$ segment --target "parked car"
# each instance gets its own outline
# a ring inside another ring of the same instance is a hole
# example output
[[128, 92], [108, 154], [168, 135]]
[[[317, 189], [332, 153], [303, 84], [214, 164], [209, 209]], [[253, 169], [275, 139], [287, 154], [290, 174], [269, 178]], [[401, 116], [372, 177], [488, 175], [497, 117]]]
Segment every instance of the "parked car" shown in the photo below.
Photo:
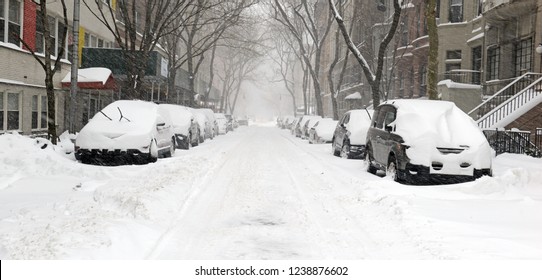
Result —
[[206, 138], [206, 127], [208, 131], [209, 124], [208, 126], [207, 118], [204, 113], [195, 109], [190, 108], [190, 110], [193, 114], [195, 118], [195, 120], [198, 126], [198, 130], [199, 134], [198, 144], [204, 142]]
[[205, 135], [205, 139], [212, 139], [217, 135], [218, 131], [218, 126], [214, 113], [211, 109], [205, 108], [194, 109], [202, 113], [206, 116]]
[[336, 156], [340, 156], [344, 158], [353, 159], [363, 159], [365, 156], [365, 148], [366, 134], [371, 122], [371, 118], [372, 110], [359, 109], [357, 110], [350, 110], [343, 115], [339, 121], [334, 132], [332, 140], [332, 154]]
[[239, 126], [248, 126], [249, 122], [248, 123], [248, 118], [246, 116], [242, 116], [237, 118], [237, 123], [238, 121]]
[[300, 117], [299, 117], [298, 121], [295, 126], [294, 131], [294, 135], [297, 137], [302, 137], [303, 133], [303, 128], [308, 120], [315, 116], [309, 115], [304, 115]]
[[199, 143], [199, 127], [192, 112], [186, 107], [177, 105], [169, 104], [160, 104], [159, 106], [163, 107], [169, 113], [172, 124], [172, 128], [176, 138], [176, 148], [181, 149], [188, 149], [192, 146], [197, 146]]
[[309, 135], [309, 131], [312, 126], [322, 118], [321, 116], [311, 116], [307, 118], [307, 120], [303, 126], [301, 130], [301, 138], [304, 139], [308, 139]]
[[156, 161], [158, 157], [168, 157], [173, 155], [175, 151], [175, 138], [172, 130], [168, 112], [156, 104], [151, 102], [130, 100], [120, 100], [112, 103], [101, 110], [84, 126], [76, 137], [75, 146], [75, 158], [83, 163], [103, 165], [140, 164]]
[[482, 176], [492, 174], [492, 150], [482, 132], [473, 120], [451, 102], [428, 100], [392, 100], [382, 104], [375, 109], [372, 122], [367, 135], [367, 170], [371, 173], [375, 173], [379, 169], [387, 172], [395, 181], [416, 184], [453, 183], [473, 180]]
[[301, 120], [303, 116], [299, 116], [295, 118], [290, 127], [291, 134], [296, 136], [297, 137], [296, 133], [298, 128], [298, 125]]
[[222, 134], [226, 134], [228, 130], [228, 121], [225, 115], [221, 113], [215, 113], [215, 118], [217, 122], [217, 132], [219, 135]]
[[233, 131], [235, 127], [234, 126], [234, 119], [232, 115], [230, 114], [225, 114], [225, 116], [227, 120], [227, 131]]
[[315, 123], [309, 130], [309, 143], [313, 144], [318, 143], [331, 143], [335, 129], [338, 123], [339, 122], [330, 118], [322, 118]]
[[293, 116], [287, 116], [282, 119], [281, 126], [282, 129], [290, 129], [296, 118]]

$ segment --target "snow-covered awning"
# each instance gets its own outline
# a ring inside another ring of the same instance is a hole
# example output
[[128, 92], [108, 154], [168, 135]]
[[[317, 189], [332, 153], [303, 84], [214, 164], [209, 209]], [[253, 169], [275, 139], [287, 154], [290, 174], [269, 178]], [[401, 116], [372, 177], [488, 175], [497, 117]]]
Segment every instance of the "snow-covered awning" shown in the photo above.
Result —
[[[96, 67], [90, 68], [84, 68], [78, 70], [78, 87], [82, 89], [116, 89], [116, 83], [112, 75], [112, 71], [108, 68]], [[71, 73], [68, 73], [62, 81], [62, 88], [69, 88], [71, 84]]]
[[345, 100], [357, 99], [361, 99], [362, 98], [360, 93], [359, 92], [355, 92], [345, 97]]

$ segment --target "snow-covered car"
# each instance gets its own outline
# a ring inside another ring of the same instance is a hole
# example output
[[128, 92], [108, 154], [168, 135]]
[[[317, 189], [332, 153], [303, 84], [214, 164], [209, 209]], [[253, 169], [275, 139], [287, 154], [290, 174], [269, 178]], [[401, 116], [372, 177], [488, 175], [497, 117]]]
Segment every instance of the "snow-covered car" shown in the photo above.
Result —
[[235, 121], [232, 115], [230, 114], [225, 114], [225, 116], [227, 120], [227, 131], [232, 131], [236, 128], [235, 127], [234, 123]]
[[299, 117], [297, 122], [294, 128], [294, 135], [297, 137], [302, 137], [303, 135], [303, 129], [308, 120], [315, 117], [314, 115], [304, 115], [300, 117]]
[[205, 133], [205, 138], [208, 139], [212, 139], [217, 135], [218, 127], [216, 119], [214, 113], [211, 109], [205, 108], [200, 108], [198, 109], [194, 109], [204, 114], [206, 118]]
[[291, 128], [294, 123], [296, 119], [296, 117], [292, 116], [285, 116], [281, 124], [281, 128], [286, 129], [291, 129]]
[[325, 143], [329, 143], [332, 141], [334, 132], [337, 125], [338, 121], [334, 120], [330, 118], [322, 118], [315, 123], [309, 130], [309, 143], [313, 144], [318, 143], [318, 144]]
[[214, 113], [217, 124], [217, 128], [218, 128], [217, 132], [219, 135], [226, 134], [228, 130], [228, 121], [225, 115], [221, 113]]
[[340, 156], [344, 158], [353, 159], [363, 159], [365, 156], [365, 148], [366, 134], [371, 122], [371, 118], [372, 110], [357, 109], [359, 110], [351, 110], [345, 113], [339, 121], [334, 132], [332, 140], [332, 154], [336, 156]]
[[322, 118], [321, 116], [311, 116], [307, 118], [307, 120], [301, 129], [301, 138], [304, 139], [308, 139], [309, 135], [309, 131], [312, 126]]
[[428, 100], [393, 100], [383, 103], [375, 109], [372, 123], [367, 135], [367, 170], [375, 175], [378, 168], [393, 177], [395, 181], [414, 184], [453, 183], [473, 180], [484, 175], [492, 176], [492, 160], [493, 152], [482, 132], [473, 120], [451, 102]]
[[75, 143], [75, 158], [83, 163], [89, 163], [103, 165], [136, 164], [155, 162], [158, 157], [168, 157], [173, 155], [175, 151], [175, 138], [172, 130], [168, 112], [156, 104], [151, 102], [131, 100], [119, 100], [110, 104], [98, 112], [81, 130], [78, 134]]
[[299, 116], [297, 117], [296, 117], [290, 126], [290, 128], [289, 128], [292, 135], [295, 135], [297, 137], [296, 133], [298, 128], [298, 125], [301, 120], [303, 116]]
[[158, 106], [162, 107], [169, 113], [172, 125], [172, 128], [176, 138], [176, 148], [181, 149], [188, 149], [192, 146], [197, 146], [199, 143], [199, 136], [198, 125], [192, 112], [186, 107], [178, 105], [170, 104], [161, 104]]
[[248, 126], [249, 122], [247, 117], [245, 116], [241, 116], [237, 118], [237, 123], [238, 121], [239, 126]]
[[190, 107], [190, 111], [194, 114], [195, 120], [198, 126], [199, 142], [198, 144], [203, 142], [206, 138], [206, 127], [208, 131], [209, 124], [208, 126], [207, 118], [204, 113], [195, 109], [191, 108]]

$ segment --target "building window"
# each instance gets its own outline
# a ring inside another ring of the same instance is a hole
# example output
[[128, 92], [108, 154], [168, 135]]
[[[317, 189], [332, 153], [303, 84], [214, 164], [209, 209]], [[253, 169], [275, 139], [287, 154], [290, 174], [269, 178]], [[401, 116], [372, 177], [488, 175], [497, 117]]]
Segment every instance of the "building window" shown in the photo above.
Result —
[[20, 45], [19, 38], [21, 35], [21, 4], [20, 0], [0, 0], [0, 41], [14, 44], [18, 46]]
[[2, 131], [8, 130], [19, 130], [20, 126], [20, 97], [18, 93], [8, 93], [0, 92], [0, 127]]
[[40, 110], [41, 114], [41, 119], [40, 128], [45, 129], [48, 127], [48, 123], [47, 104], [47, 96], [40, 96], [41, 100], [41, 106]]
[[449, 22], [455, 23], [459, 22], [463, 22], [463, 0], [450, 0], [449, 18]]
[[483, 12], [483, 1], [485, 0], [476, 0], [478, 1], [477, 8], [477, 16], [481, 16]]
[[446, 59], [460, 59], [462, 58], [462, 54], [461, 50], [448, 50], [446, 53]]
[[495, 80], [499, 78], [499, 72], [500, 52], [500, 48], [498, 47], [493, 47], [489, 49], [488, 48], [487, 57], [487, 80]]
[[31, 125], [31, 129], [33, 129], [34, 130], [39, 128], [38, 123], [39, 117], [38, 119], [39, 114], [38, 107], [38, 97], [39, 96], [35, 95], [33, 96], [32, 97], [32, 106]]
[[472, 84], [480, 84], [481, 82], [481, 77], [480, 72], [481, 74], [482, 58], [482, 48], [483, 47], [479, 46], [472, 49], [472, 71], [473, 69], [471, 80]]
[[527, 72], [532, 71], [532, 64], [533, 66], [532, 59], [533, 59], [532, 52], [533, 47], [532, 38], [528, 38], [523, 40], [516, 44], [515, 49], [515, 73], [517, 77]]

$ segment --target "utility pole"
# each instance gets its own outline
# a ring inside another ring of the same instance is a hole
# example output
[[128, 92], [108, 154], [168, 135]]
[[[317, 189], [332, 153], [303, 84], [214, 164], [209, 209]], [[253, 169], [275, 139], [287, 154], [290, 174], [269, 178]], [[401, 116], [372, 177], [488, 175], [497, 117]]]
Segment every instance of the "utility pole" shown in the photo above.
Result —
[[79, 49], [79, 32], [80, 10], [80, 0], [74, 0], [73, 28], [72, 54], [73, 54], [71, 69], [70, 92], [70, 116], [69, 129], [70, 133], [75, 133], [76, 125], [75, 115], [76, 113], [76, 97], [78, 89], [78, 77], [79, 57], [78, 53]]

